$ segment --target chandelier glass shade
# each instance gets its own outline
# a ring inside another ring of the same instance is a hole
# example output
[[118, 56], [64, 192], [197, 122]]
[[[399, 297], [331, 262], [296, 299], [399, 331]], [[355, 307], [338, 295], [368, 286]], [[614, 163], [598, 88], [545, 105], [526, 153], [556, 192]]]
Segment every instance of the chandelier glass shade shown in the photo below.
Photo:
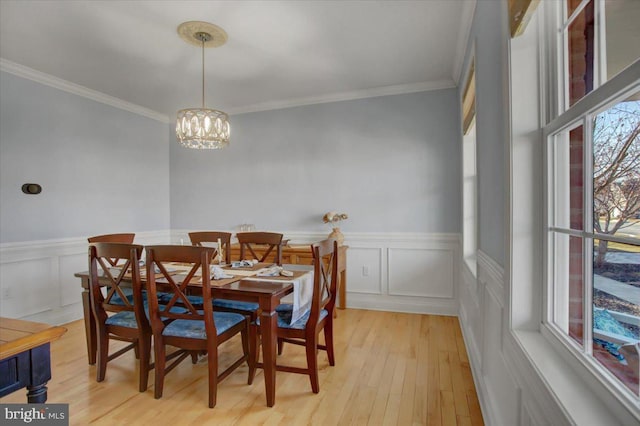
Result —
[[177, 111], [176, 135], [179, 143], [184, 147], [196, 149], [218, 149], [226, 147], [229, 143], [230, 131], [230, 126], [227, 114], [218, 110], [202, 108], [193, 108]]
[[182, 23], [178, 28], [178, 32], [183, 39], [192, 44], [199, 44], [202, 49], [202, 107], [184, 109], [177, 111], [176, 136], [179, 144], [185, 147], [195, 149], [220, 149], [225, 147], [229, 144], [230, 132], [229, 116], [220, 110], [205, 108], [205, 82], [204, 51], [205, 47], [218, 47], [226, 42], [226, 33], [220, 28], [212, 24], [196, 21]]

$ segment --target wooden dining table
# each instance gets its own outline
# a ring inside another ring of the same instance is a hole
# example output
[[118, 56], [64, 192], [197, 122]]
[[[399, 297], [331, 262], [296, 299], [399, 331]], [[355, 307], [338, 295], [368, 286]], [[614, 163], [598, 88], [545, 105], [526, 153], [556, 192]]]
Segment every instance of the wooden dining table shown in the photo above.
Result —
[[47, 399], [47, 383], [51, 378], [50, 343], [64, 334], [67, 330], [63, 327], [23, 320], [0, 317], [0, 398], [24, 387], [28, 388], [27, 399], [28, 403], [45, 403]]
[[[276, 281], [265, 277], [264, 281], [258, 280], [254, 277], [250, 279], [245, 279], [240, 275], [220, 283], [214, 283], [211, 288], [212, 298], [221, 298], [258, 303], [260, 307], [260, 331], [262, 335], [263, 368], [265, 383], [267, 406], [272, 407], [275, 403], [277, 338], [277, 314], [275, 309], [279, 305], [282, 298], [293, 292], [294, 288], [291, 281]], [[84, 320], [89, 364], [96, 364], [97, 340], [96, 323], [91, 311], [89, 296], [89, 272], [79, 272], [74, 275], [81, 279]], [[147, 282], [143, 279], [143, 286]]]

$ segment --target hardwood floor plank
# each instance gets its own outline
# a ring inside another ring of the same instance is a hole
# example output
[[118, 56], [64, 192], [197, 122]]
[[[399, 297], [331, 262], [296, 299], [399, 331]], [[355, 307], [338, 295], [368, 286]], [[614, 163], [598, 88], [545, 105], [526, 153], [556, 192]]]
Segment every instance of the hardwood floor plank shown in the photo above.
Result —
[[[276, 380], [276, 405], [270, 409], [266, 405], [263, 373], [258, 369], [253, 385], [247, 386], [247, 366], [241, 367], [219, 384], [216, 408], [207, 408], [206, 361], [194, 365], [186, 360], [166, 376], [163, 398], [154, 400], [153, 371], [149, 376], [149, 388], [145, 393], [138, 392], [137, 362], [130, 352], [109, 363], [104, 382], [96, 383], [96, 367], [87, 365], [84, 326], [82, 320], [64, 324], [69, 331], [52, 345], [52, 379], [49, 383], [49, 403], [69, 403], [71, 425], [111, 425], [116, 424], [161, 426], [179, 424], [252, 425], [308, 424], [315, 425], [414, 425], [483, 424], [482, 417], [457, 319], [449, 317], [347, 309], [340, 312], [335, 324], [336, 366], [330, 367], [324, 351], [319, 351], [318, 362], [319, 366], [320, 394], [312, 394], [308, 376], [278, 372]], [[279, 362], [294, 365], [305, 365], [304, 348], [286, 344]], [[240, 351], [239, 340], [233, 339], [220, 347], [221, 366]], [[26, 402], [26, 391], [21, 390], [0, 399], [0, 403]], [[123, 346], [124, 342], [113, 342], [112, 352]]]
[[484, 425], [482, 414], [479, 402], [475, 391], [467, 391], [467, 400], [470, 412], [470, 417], [472, 425], [477, 426]]
[[441, 396], [441, 403], [442, 421], [442, 425], [456, 425], [456, 420], [454, 397], [453, 392], [448, 390], [443, 390], [440, 392]]
[[462, 371], [463, 367], [457, 352], [451, 352], [449, 355], [451, 376], [455, 405], [456, 416], [469, 417], [469, 410], [466, 395], [466, 384], [464, 380]]

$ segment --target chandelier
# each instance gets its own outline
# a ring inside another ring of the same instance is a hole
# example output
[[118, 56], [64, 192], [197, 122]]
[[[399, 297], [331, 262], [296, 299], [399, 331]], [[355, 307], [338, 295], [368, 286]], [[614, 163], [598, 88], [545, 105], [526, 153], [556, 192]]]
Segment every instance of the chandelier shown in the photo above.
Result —
[[221, 149], [229, 144], [230, 130], [228, 115], [220, 110], [205, 108], [205, 72], [204, 49], [218, 47], [224, 44], [227, 39], [227, 34], [222, 28], [206, 22], [190, 21], [181, 24], [178, 28], [178, 33], [182, 39], [191, 44], [200, 46], [202, 50], [202, 107], [184, 109], [177, 111], [176, 134], [178, 142], [185, 147], [195, 149]]

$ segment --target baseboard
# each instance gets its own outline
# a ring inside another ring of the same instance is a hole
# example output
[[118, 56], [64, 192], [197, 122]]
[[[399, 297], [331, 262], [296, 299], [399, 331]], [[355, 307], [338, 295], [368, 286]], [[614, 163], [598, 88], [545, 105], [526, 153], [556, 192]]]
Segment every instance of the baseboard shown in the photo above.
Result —
[[69, 305], [55, 309], [45, 311], [35, 314], [26, 316], [20, 319], [31, 321], [40, 322], [55, 325], [63, 325], [78, 320], [82, 320], [84, 316], [83, 313], [83, 308], [81, 303], [77, 303], [75, 304]]
[[410, 300], [400, 299], [390, 296], [386, 296], [369, 295], [354, 293], [347, 293], [347, 307], [349, 308], [396, 312], [451, 316], [457, 316], [457, 300], [450, 299], [448, 300], [417, 298], [411, 298]]

